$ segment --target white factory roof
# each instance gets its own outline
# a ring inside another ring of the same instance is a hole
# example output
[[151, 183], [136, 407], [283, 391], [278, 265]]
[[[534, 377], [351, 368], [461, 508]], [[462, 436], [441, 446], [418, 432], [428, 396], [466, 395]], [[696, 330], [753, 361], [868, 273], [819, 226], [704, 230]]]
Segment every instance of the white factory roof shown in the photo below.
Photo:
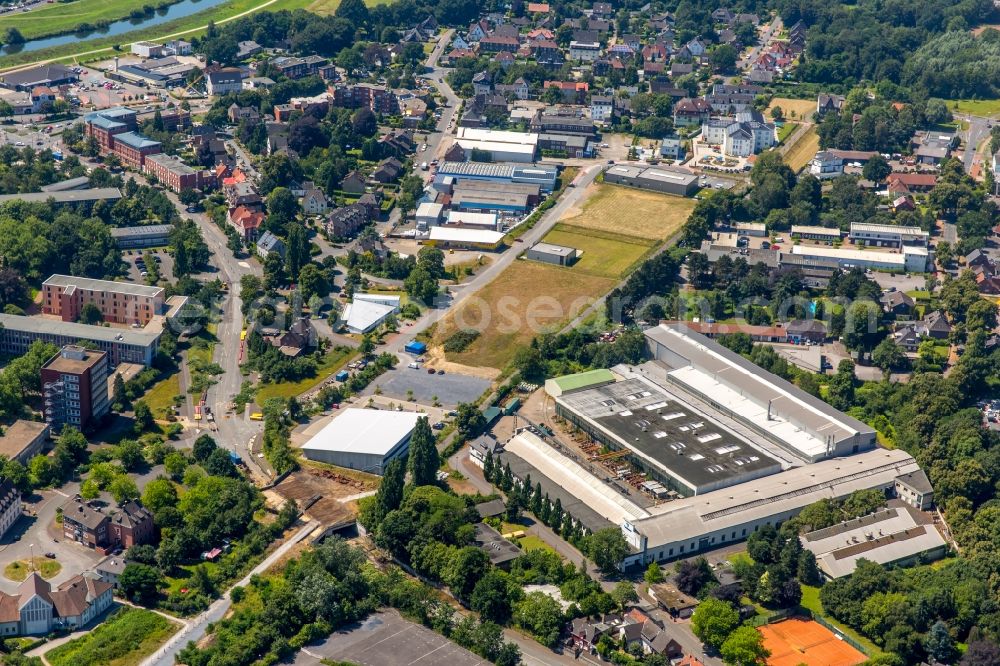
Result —
[[667, 375], [676, 383], [712, 400], [723, 407], [722, 411], [737, 415], [760, 430], [768, 433], [807, 460], [822, 456], [826, 451], [825, 441], [830, 438], [836, 443], [853, 438], [859, 434], [871, 435], [872, 428], [848, 416], [714, 342], [682, 326], [661, 326], [646, 330], [644, 334], [688, 362], [674, 365]]
[[536, 146], [532, 144], [509, 143], [497, 141], [466, 139], [457, 139], [456, 142], [463, 150], [480, 150], [493, 153], [514, 154], [529, 156], [533, 156], [536, 150]]
[[808, 533], [801, 537], [803, 546], [815, 555], [820, 568], [832, 578], [838, 578], [853, 573], [859, 559], [863, 558], [880, 564], [888, 564], [910, 558], [921, 553], [946, 546], [946, 542], [928, 517], [900, 502], [896, 502], [897, 506], [891, 506], [873, 514], [852, 519], [833, 526]]
[[447, 216], [449, 224], [460, 224], [496, 227], [497, 221], [497, 214], [493, 213], [481, 213], [458, 211], [453, 210], [448, 212]]
[[504, 233], [482, 229], [461, 228], [444, 226], [437, 226], [430, 229], [430, 239], [434, 241], [466, 243], [478, 243], [492, 245], [498, 244], [503, 239]]
[[303, 449], [374, 455], [385, 455], [391, 452], [400, 442], [411, 434], [421, 414], [413, 412], [399, 412], [395, 411], [349, 408], [344, 410], [319, 432], [303, 445]]
[[905, 226], [860, 222], [855, 222], [851, 224], [851, 232], [858, 232], [879, 233], [892, 235], [896, 234], [904, 236], [929, 236], [928, 232], [924, 231], [919, 227], [913, 226]]
[[877, 448], [847, 457], [830, 459], [799, 467], [734, 486], [669, 502], [649, 509], [651, 517], [632, 523], [637, 531], [647, 537], [649, 547], [676, 542], [696, 540], [706, 534], [765, 519], [788, 512], [796, 512], [818, 500], [843, 497], [857, 490], [891, 486], [897, 476], [918, 470], [919, 466], [909, 454], [901, 450], [889, 450]]
[[792, 254], [796, 255], [831, 259], [843, 261], [875, 262], [882, 264], [894, 264], [902, 268], [905, 264], [905, 256], [901, 253], [894, 253], [869, 250], [858, 250], [820, 246], [812, 246], [794, 245], [792, 249]]
[[820, 226], [804, 225], [792, 225], [790, 231], [791, 235], [801, 234], [802, 235], [826, 235], [839, 238], [841, 235], [841, 231], [837, 228], [829, 228]]
[[354, 331], [367, 332], [379, 324], [390, 314], [397, 310], [394, 306], [386, 304], [364, 300], [356, 300], [345, 306], [343, 313], [344, 322], [348, 329]]
[[505, 450], [521, 458], [546, 477], [556, 483], [603, 517], [617, 525], [649, 517], [649, 513], [632, 502], [612, 487], [604, 483], [587, 470], [552, 447], [530, 432], [522, 431], [505, 445]]
[[387, 305], [395, 305], [397, 308], [400, 304], [401, 298], [399, 295], [376, 293], [355, 293], [352, 298], [353, 302], [364, 301], [364, 302], [377, 303]]
[[538, 140], [538, 133], [533, 133], [517, 132], [509, 131], [460, 127], [457, 132], [456, 139], [500, 144], [527, 145], [533, 148], [537, 146]]
[[429, 217], [436, 220], [440, 218], [443, 210], [443, 205], [439, 203], [423, 202], [418, 207], [415, 214], [417, 218], [422, 218]]

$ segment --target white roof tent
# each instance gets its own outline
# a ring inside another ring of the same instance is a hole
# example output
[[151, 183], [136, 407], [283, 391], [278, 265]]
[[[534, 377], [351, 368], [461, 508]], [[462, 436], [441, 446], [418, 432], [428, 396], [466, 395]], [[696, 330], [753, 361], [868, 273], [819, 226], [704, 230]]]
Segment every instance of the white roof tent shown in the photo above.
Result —
[[430, 240], [436, 242], [469, 245], [479, 245], [495, 247], [502, 241], [504, 233], [482, 229], [465, 228], [450, 226], [439, 226], [431, 228], [430, 235]]
[[662, 324], [645, 332], [652, 357], [666, 366], [665, 378], [668, 384], [693, 394], [717, 410], [766, 438], [801, 460], [809, 463], [828, 458], [857, 452], [875, 447], [875, 431], [869, 426], [835, 409], [784, 380], [764, 370], [717, 343], [681, 324]]
[[377, 474], [383, 474], [384, 465], [394, 458], [403, 456], [407, 452], [410, 437], [421, 415], [411, 412], [349, 408], [344, 410], [302, 447], [303, 454], [309, 459]]

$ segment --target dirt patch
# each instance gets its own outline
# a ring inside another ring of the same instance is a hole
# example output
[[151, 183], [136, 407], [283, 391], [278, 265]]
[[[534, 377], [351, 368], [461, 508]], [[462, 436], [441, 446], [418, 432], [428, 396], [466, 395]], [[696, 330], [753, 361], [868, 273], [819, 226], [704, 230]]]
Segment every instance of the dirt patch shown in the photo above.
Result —
[[500, 371], [494, 368], [483, 367], [466, 365], [459, 363], [447, 360], [443, 350], [440, 346], [435, 346], [428, 349], [424, 355], [425, 359], [425, 367], [431, 367], [459, 374], [463, 374], [490, 380], [494, 380], [500, 375]]

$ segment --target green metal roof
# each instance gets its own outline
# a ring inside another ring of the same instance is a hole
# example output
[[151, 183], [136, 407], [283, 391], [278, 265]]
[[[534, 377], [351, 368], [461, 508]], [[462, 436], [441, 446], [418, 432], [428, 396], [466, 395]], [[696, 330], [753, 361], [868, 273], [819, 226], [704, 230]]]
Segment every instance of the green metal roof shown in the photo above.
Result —
[[614, 376], [609, 369], [598, 369], [564, 376], [552, 379], [563, 393], [582, 389], [602, 384], [606, 384], [614, 381]]

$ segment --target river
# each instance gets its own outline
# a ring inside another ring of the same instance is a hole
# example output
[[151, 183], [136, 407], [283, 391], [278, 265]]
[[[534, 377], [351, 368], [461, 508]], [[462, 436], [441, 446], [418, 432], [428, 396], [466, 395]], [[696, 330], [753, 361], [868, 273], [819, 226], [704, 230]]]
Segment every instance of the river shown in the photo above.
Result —
[[95, 38], [123, 35], [139, 28], [146, 28], [184, 17], [222, 4], [225, 0], [183, 0], [166, 8], [155, 10], [153, 14], [137, 18], [125, 18], [111, 23], [106, 27], [84, 32], [71, 33], [28, 40], [21, 44], [5, 45], [0, 51], [8, 55], [37, 50]]

